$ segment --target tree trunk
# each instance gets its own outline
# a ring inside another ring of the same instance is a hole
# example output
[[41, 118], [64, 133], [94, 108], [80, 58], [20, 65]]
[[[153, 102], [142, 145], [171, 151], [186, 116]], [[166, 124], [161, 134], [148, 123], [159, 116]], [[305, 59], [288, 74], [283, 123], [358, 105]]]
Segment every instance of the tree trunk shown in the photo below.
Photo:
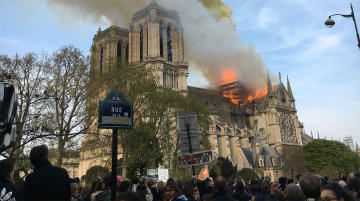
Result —
[[58, 148], [57, 152], [58, 152], [56, 156], [56, 166], [61, 167], [63, 160], [62, 162], [62, 158], [64, 151], [65, 145], [65, 141], [61, 138], [63, 137], [59, 137], [58, 144]]

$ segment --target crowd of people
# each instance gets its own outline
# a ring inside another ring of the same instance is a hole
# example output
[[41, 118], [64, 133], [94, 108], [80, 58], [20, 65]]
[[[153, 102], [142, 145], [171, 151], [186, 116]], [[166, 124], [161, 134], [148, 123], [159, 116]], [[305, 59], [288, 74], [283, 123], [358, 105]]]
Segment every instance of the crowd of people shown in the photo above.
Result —
[[[132, 180], [124, 179], [120, 176], [117, 176], [116, 200], [119, 201], [234, 201], [360, 201], [360, 174], [350, 174], [346, 177], [335, 179], [330, 182], [328, 178], [306, 172], [304, 175], [298, 175], [295, 180], [282, 177], [272, 183], [269, 178], [255, 179], [251, 180], [248, 184], [240, 177], [235, 174], [229, 183], [223, 176], [218, 176], [214, 179], [210, 177], [203, 180], [192, 180], [188, 182], [176, 181], [170, 177], [166, 182], [160, 181], [155, 182], [154, 178], [144, 176], [139, 179]], [[52, 166], [48, 159], [48, 148], [44, 145], [33, 147], [30, 153], [30, 161], [34, 167], [33, 172], [26, 177], [22, 189], [15, 188], [14, 183], [14, 163], [11, 159], [0, 160], [0, 200], [8, 201], [25, 200], [54, 200], [89, 201], [111, 201], [111, 186], [112, 178], [110, 175], [96, 181], [90, 186], [81, 186], [80, 179], [70, 179], [66, 170], [58, 167]]]

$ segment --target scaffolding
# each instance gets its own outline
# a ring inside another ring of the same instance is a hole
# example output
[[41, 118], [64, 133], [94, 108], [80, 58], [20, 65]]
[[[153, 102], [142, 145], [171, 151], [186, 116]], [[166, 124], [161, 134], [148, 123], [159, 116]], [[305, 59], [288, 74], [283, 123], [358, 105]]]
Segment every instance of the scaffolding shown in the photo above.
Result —
[[352, 136], [345, 136], [343, 140], [344, 144], [348, 146], [352, 151], [355, 151], [353, 140]]

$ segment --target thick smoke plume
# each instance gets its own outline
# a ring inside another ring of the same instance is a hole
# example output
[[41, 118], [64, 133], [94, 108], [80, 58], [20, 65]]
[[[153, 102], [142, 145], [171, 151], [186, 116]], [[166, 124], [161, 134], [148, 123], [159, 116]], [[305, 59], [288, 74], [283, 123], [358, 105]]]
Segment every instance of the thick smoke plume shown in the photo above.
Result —
[[[226, 69], [231, 69], [238, 75], [237, 79], [242, 81], [253, 87], [260, 88], [265, 87], [266, 74], [266, 70], [261, 57], [254, 49], [251, 45], [245, 47], [241, 38], [234, 28], [234, 24], [231, 18], [232, 11], [231, 7], [218, 0], [158, 0], [157, 3], [161, 6], [165, 8], [177, 11], [179, 13], [184, 30], [185, 48], [185, 54], [190, 63], [190, 68], [194, 68], [202, 73], [209, 82], [212, 83], [221, 81], [220, 74]], [[133, 14], [137, 11], [147, 6], [151, 2], [148, 0], [109, 0], [105, 1], [101, 0], [47, 0], [48, 4], [63, 16], [70, 15], [72, 19], [77, 18], [90, 19], [99, 24], [105, 18], [113, 25], [128, 28]]]

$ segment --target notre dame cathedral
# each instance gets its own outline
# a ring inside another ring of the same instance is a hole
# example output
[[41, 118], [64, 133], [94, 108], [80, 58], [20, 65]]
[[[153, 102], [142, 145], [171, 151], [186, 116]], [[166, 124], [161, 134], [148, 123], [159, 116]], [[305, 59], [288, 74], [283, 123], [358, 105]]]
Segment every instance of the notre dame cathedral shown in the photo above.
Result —
[[[294, 98], [288, 78], [285, 87], [279, 75], [280, 84], [274, 85], [268, 77], [266, 95], [245, 105], [234, 104], [222, 95], [224, 90], [228, 90], [227, 86], [203, 88], [192, 87], [187, 85], [187, 80], [189, 64], [184, 56], [184, 46], [189, 44], [184, 44], [183, 29], [178, 12], [162, 8], [153, 1], [147, 7], [135, 13], [128, 29], [112, 26], [104, 30], [98, 30], [93, 39], [93, 43], [91, 47], [91, 68], [105, 68], [111, 60], [117, 59], [135, 66], [144, 65], [152, 70], [156, 75], [158, 86], [170, 88], [196, 97], [207, 106], [211, 113], [212, 124], [209, 129], [209, 139], [216, 156], [227, 157], [238, 169], [247, 168], [253, 168], [260, 176], [267, 176], [274, 180], [282, 176], [289, 176], [289, 172], [283, 166], [284, 162], [281, 158], [283, 145], [300, 146], [307, 142], [310, 138], [303, 132], [303, 125], [298, 119]], [[77, 176], [81, 177], [95, 163], [82, 152]], [[230, 84], [241, 86], [241, 81]]]

